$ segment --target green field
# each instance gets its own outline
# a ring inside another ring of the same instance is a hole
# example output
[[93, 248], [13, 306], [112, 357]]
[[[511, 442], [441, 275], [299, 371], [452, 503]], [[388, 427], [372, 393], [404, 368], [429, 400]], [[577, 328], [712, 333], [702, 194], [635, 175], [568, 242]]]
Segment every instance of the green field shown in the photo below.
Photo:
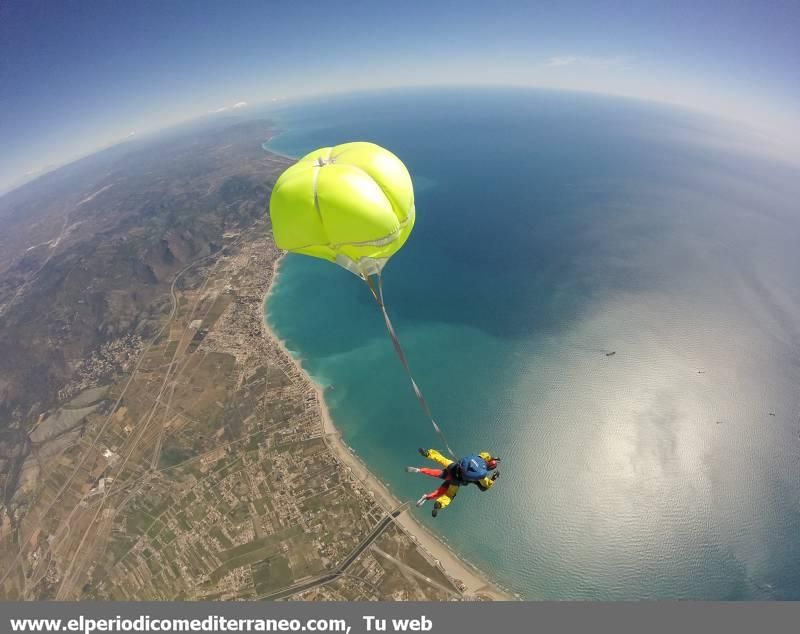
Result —
[[211, 574], [211, 581], [216, 582], [234, 569], [261, 561], [277, 554], [278, 546], [284, 541], [302, 533], [302, 529], [298, 526], [294, 526], [262, 538], [230, 549], [220, 554], [220, 558], [225, 562]]

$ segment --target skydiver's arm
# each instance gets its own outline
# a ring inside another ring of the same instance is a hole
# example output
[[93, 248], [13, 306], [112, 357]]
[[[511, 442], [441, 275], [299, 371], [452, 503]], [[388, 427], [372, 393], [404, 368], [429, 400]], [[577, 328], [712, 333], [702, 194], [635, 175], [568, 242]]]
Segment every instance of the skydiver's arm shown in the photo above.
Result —
[[486, 477], [475, 483], [481, 491], [486, 491], [493, 486], [494, 482], [487, 477]]
[[499, 471], [495, 471], [491, 477], [487, 476], [476, 482], [477, 485], [481, 491], [486, 491], [494, 485], [496, 480], [499, 476]]

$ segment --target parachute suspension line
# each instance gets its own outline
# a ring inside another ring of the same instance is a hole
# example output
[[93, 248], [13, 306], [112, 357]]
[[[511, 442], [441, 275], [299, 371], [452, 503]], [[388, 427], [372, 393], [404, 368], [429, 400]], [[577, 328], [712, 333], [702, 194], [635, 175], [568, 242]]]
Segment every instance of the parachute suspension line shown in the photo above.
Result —
[[377, 286], [370, 274], [363, 274], [362, 277], [367, 283], [371, 292], [383, 315], [388, 333], [392, 341], [395, 351], [409, 378], [415, 394], [424, 412], [430, 420], [435, 431], [439, 436], [447, 450], [453, 459], [457, 461], [459, 456], [452, 450], [441, 429], [435, 420], [424, 396], [418, 386], [413, 376], [405, 354], [393, 326], [385, 306], [382, 285], [382, 278], [380, 272], [375, 275], [377, 279]]

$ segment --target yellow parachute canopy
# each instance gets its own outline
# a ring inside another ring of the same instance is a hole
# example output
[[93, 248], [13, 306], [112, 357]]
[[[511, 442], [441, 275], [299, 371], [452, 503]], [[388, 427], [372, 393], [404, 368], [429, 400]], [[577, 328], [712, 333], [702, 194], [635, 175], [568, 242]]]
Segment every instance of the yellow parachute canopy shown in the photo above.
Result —
[[412, 180], [404, 164], [392, 153], [376, 144], [365, 142], [354, 142], [312, 151], [287, 169], [278, 179], [273, 189], [270, 202], [270, 213], [275, 241], [279, 248], [332, 261], [361, 277], [379, 273], [390, 257], [403, 246], [414, 225], [415, 211]]

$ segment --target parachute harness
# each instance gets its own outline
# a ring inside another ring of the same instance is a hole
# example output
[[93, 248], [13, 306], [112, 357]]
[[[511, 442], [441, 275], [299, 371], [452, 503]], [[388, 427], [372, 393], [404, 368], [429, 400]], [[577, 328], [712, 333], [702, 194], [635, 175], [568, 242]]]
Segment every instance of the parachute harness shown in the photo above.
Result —
[[388, 333], [392, 341], [394, 349], [408, 376], [415, 394], [424, 412], [429, 419], [435, 431], [439, 436], [450, 455], [457, 461], [458, 457], [451, 448], [438, 424], [435, 420], [424, 396], [418, 386], [412, 374], [409, 364], [391, 321], [385, 306], [382, 287], [382, 278], [379, 272], [373, 277], [377, 278], [377, 285], [370, 274], [362, 274], [363, 279], [367, 282], [371, 292], [383, 315]]

